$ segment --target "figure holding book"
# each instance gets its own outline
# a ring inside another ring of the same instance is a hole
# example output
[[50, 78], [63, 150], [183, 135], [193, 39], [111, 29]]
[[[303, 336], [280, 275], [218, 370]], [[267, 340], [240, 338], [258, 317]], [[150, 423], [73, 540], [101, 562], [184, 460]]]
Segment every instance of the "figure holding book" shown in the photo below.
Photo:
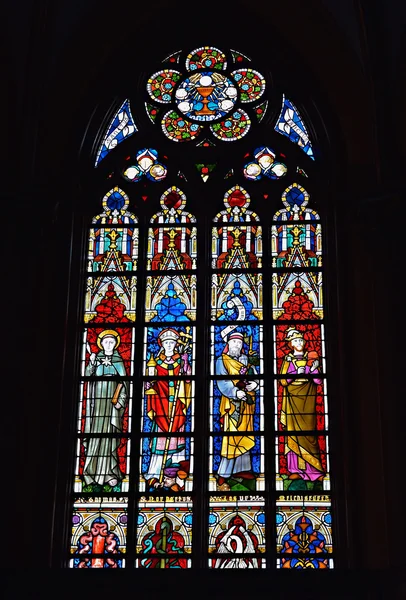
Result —
[[97, 338], [97, 344], [100, 349], [98, 353], [90, 353], [90, 358], [84, 375], [105, 378], [100, 380], [88, 382], [87, 387], [86, 417], [84, 431], [84, 445], [86, 454], [83, 475], [85, 485], [107, 485], [114, 487], [122, 480], [123, 474], [119, 468], [118, 450], [121, 440], [120, 436], [93, 437], [93, 434], [118, 434], [122, 432], [124, 411], [127, 403], [127, 391], [126, 382], [117, 379], [126, 376], [124, 363], [117, 349], [120, 343], [120, 336], [115, 330], [103, 330]]

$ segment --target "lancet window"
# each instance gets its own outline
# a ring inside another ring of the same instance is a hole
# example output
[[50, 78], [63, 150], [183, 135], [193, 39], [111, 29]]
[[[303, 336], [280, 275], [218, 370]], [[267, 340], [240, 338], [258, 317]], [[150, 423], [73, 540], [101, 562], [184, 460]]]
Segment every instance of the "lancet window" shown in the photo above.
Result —
[[66, 549], [66, 564], [73, 568], [333, 568], [334, 562], [332, 513], [334, 506], [330, 478], [327, 374], [328, 350], [323, 287], [324, 261], [323, 256], [322, 201], [312, 191], [317, 173], [317, 151], [295, 102], [273, 90], [269, 71], [239, 51], [207, 46], [169, 54], [144, 81], [145, 94], [122, 100], [101, 133], [92, 176], [104, 190], [99, 211], [88, 225], [83, 300], [79, 326], [74, 470], [69, 506], [70, 537]]

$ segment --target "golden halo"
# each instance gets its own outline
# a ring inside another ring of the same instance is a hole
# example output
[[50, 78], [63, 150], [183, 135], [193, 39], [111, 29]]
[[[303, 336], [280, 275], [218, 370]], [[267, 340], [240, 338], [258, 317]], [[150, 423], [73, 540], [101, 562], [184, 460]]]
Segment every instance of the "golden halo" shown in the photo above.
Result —
[[101, 344], [101, 340], [106, 336], [111, 336], [116, 338], [116, 344], [114, 349], [115, 349], [119, 346], [120, 342], [120, 337], [118, 333], [114, 330], [103, 330], [98, 336], [97, 341], [97, 345], [100, 349], [104, 349], [103, 348]]

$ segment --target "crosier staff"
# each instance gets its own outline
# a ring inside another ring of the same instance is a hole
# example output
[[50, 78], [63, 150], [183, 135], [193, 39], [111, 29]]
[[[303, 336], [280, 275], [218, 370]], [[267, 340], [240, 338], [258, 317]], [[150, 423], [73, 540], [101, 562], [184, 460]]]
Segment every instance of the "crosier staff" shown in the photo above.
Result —
[[[180, 382], [178, 379], [175, 391], [174, 398], [171, 408], [168, 429], [168, 434], [172, 433], [173, 424], [175, 419], [177, 402], [178, 402]], [[164, 470], [168, 456], [170, 441], [171, 437], [166, 437], [164, 450], [162, 463], [160, 469], [159, 481], [161, 484], [163, 480]], [[192, 335], [189, 334], [190, 328], [189, 325], [186, 329], [186, 333], [180, 332], [180, 337], [185, 338], [186, 341], [182, 344], [183, 347], [181, 351], [184, 355], [188, 349], [190, 345], [190, 340], [192, 339]]]
[[[235, 307], [238, 313], [235, 319], [237, 321], [244, 321], [246, 318], [246, 309], [240, 298], [234, 297], [227, 302], [227, 308], [231, 309]], [[249, 385], [249, 381], [239, 380], [236, 384], [239, 389], [245, 392], [245, 397], [239, 398], [250, 404], [254, 404], [255, 401], [247, 393], [247, 385]], [[219, 333], [226, 344], [227, 340], [232, 332], [240, 326], [237, 325], [228, 325]], [[252, 347], [252, 334], [248, 335], [249, 354], [248, 352], [249, 363], [252, 358], [256, 354]], [[250, 363], [242, 374], [249, 374], [249, 371], [252, 365]], [[246, 336], [244, 336], [244, 340], [246, 341]]]

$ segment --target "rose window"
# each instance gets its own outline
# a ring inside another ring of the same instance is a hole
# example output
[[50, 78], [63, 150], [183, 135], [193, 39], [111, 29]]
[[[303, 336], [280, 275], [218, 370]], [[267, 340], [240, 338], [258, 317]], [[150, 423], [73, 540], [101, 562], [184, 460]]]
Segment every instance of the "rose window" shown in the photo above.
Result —
[[[227, 61], [225, 53], [213, 47], [203, 47], [191, 51], [185, 58], [185, 72], [168, 68], [156, 72], [148, 79], [147, 86], [150, 101], [145, 104], [148, 116], [153, 123], [159, 122], [166, 137], [175, 142], [191, 141], [197, 138], [204, 131], [205, 135], [211, 134], [220, 141], [235, 141], [245, 136], [250, 130], [254, 116], [259, 121], [264, 117], [267, 102], [258, 103], [265, 90], [265, 77], [257, 71], [248, 67], [227, 71]], [[233, 50], [230, 59], [235, 63], [250, 62], [249, 58]], [[180, 63], [181, 52], [167, 58], [163, 62]], [[165, 111], [162, 106], [166, 104], [170, 110]], [[244, 103], [244, 109], [238, 105]]]

